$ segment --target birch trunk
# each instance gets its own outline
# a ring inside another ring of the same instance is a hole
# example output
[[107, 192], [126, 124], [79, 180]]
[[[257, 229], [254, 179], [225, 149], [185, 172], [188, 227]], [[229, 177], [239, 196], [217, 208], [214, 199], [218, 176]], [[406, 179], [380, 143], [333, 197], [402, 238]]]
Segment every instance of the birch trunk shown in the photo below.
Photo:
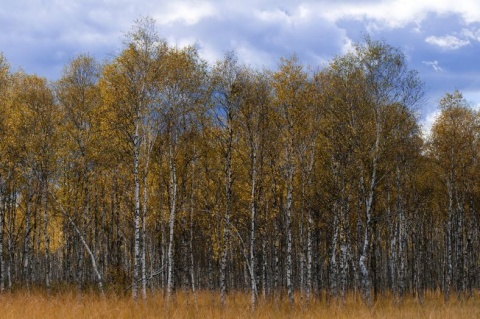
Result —
[[348, 246], [347, 235], [349, 231], [348, 222], [348, 202], [343, 198], [340, 207], [340, 220], [341, 222], [339, 226], [340, 253], [340, 295], [343, 304], [346, 300], [348, 273]]
[[140, 190], [139, 169], [140, 153], [139, 155], [140, 144], [139, 127], [140, 125], [138, 117], [135, 124], [135, 133], [133, 143], [133, 164], [134, 186], [134, 203], [135, 207], [134, 214], [134, 261], [133, 270], [132, 293], [132, 297], [135, 301], [138, 296], [138, 284], [140, 277], [141, 258], [140, 235]]
[[[86, 238], [86, 223], [89, 207], [88, 208], [89, 202], [88, 179], [88, 174], [85, 169], [83, 173], [83, 180], [84, 184], [83, 191], [84, 198], [83, 199], [83, 207], [81, 219], [80, 224], [81, 231], [78, 235], [83, 237], [84, 241]], [[81, 295], [83, 279], [82, 280], [82, 275], [84, 271], [84, 251], [80, 246], [78, 249], [78, 262], [79, 266], [77, 270], [77, 279], [78, 291], [79, 295]]]
[[308, 209], [307, 214], [308, 214], [307, 233], [307, 274], [306, 289], [305, 294], [307, 303], [308, 303], [311, 297], [312, 281], [312, 234], [313, 222], [312, 213], [310, 209]]
[[104, 296], [103, 281], [102, 275], [99, 270], [94, 251], [90, 247], [88, 243], [87, 243], [85, 230], [81, 230], [73, 220], [61, 203], [57, 200], [53, 194], [51, 194], [59, 208], [63, 216], [67, 218], [69, 223], [77, 234], [85, 250], [88, 254], [90, 258], [92, 265], [93, 270], [98, 282], [97, 283], [102, 296]]
[[225, 210], [223, 232], [223, 239], [220, 264], [220, 298], [221, 306], [225, 308], [226, 302], [226, 281], [227, 259], [229, 244], [229, 229], [232, 200], [232, 167], [233, 137], [232, 118], [232, 114], [228, 113], [227, 116], [227, 135], [225, 159], [225, 190], [226, 194], [225, 203]]
[[176, 211], [177, 197], [177, 188], [176, 161], [174, 157], [174, 150], [173, 139], [169, 146], [169, 158], [168, 158], [170, 174], [169, 186], [170, 198], [170, 208], [169, 227], [169, 231], [168, 260], [168, 266], [167, 289], [167, 302], [169, 302], [174, 288], [174, 232]]
[[377, 159], [375, 156], [373, 163], [372, 174], [368, 189], [367, 194], [365, 201], [365, 218], [363, 230], [363, 244], [360, 252], [359, 263], [359, 268], [361, 276], [362, 296], [365, 302], [369, 307], [372, 305], [371, 296], [371, 289], [370, 276], [367, 264], [369, 254], [371, 229], [371, 218], [375, 184], [376, 182], [376, 167]]
[[262, 292], [263, 300], [265, 300], [267, 296], [267, 287], [270, 287], [267, 282], [267, 262], [268, 264], [267, 258], [266, 241], [265, 236], [262, 236]]
[[452, 258], [452, 227], [454, 215], [453, 196], [453, 187], [452, 183], [453, 177], [452, 171], [450, 175], [452, 177], [447, 182], [447, 190], [449, 201], [447, 222], [446, 225], [446, 232], [445, 234], [446, 238], [445, 261], [445, 274], [444, 293], [444, 298], [446, 303], [449, 299], [452, 280], [453, 271]]
[[338, 265], [337, 261], [338, 239], [340, 230], [338, 214], [338, 205], [334, 205], [333, 210], [334, 215], [333, 228], [333, 238], [331, 244], [331, 250], [330, 263], [329, 267], [330, 269], [329, 273], [330, 281], [330, 292], [331, 296], [336, 297], [338, 296]]
[[368, 253], [370, 244], [370, 240], [371, 208], [373, 200], [373, 193], [370, 193], [367, 199], [366, 204], [366, 218], [364, 227], [363, 240], [363, 244], [360, 255], [359, 260], [359, 267], [361, 275], [362, 295], [366, 304], [370, 307], [372, 305], [371, 298], [371, 288], [369, 275], [369, 271], [367, 265]]
[[30, 196], [26, 196], [28, 197], [26, 205], [25, 220], [25, 230], [23, 250], [23, 279], [28, 291], [30, 287], [30, 274], [29, 270], [30, 264], [30, 237], [31, 227], [30, 223], [31, 215], [31, 209]]
[[365, 181], [362, 175], [360, 181], [363, 193], [365, 197], [364, 205], [365, 205], [365, 222], [363, 230], [363, 245], [361, 249], [359, 260], [359, 268], [361, 275], [362, 295], [365, 302], [369, 307], [372, 306], [370, 276], [367, 264], [368, 257], [369, 257], [372, 216], [373, 203], [377, 181], [377, 167], [379, 159], [381, 134], [382, 129], [381, 126], [379, 110], [375, 110], [375, 142], [373, 152], [372, 165], [370, 179], [368, 185], [365, 185]]
[[[189, 239], [189, 245], [190, 263], [189, 268], [192, 292], [194, 300], [195, 307], [197, 307], [197, 298], [196, 287], [195, 266], [193, 250], [194, 230], [194, 215], [195, 199], [196, 177], [195, 171], [196, 169], [196, 158], [194, 158], [192, 165], [191, 187], [190, 194], [190, 208]], [[194, 157], [196, 157], [196, 151], [194, 147]]]
[[251, 162], [251, 193], [250, 200], [251, 216], [250, 239], [250, 266], [251, 274], [250, 272], [251, 286], [251, 307], [254, 311], [256, 303], [257, 289], [255, 275], [255, 250], [254, 252], [255, 244], [255, 237], [256, 205], [257, 207], [256, 198], [256, 187], [257, 169], [256, 164], [257, 160], [257, 156], [255, 146], [252, 145]]
[[82, 244], [90, 257], [94, 273], [97, 279], [98, 283], [98, 287], [103, 297], [104, 294], [103, 283], [103, 281], [102, 276], [98, 268], [96, 260], [95, 255], [90, 248], [84, 236], [77, 226], [75, 224], [71, 218], [67, 215], [70, 223], [71, 223], [80, 238]]
[[[146, 252], [147, 248], [146, 241], [146, 221], [148, 209], [148, 182], [149, 158], [149, 150], [147, 150], [144, 169], [143, 180], [143, 199], [141, 223], [142, 224], [141, 229], [141, 280], [142, 288], [141, 286], [143, 300], [146, 300], [147, 296], [147, 291], [146, 256]], [[147, 149], [150, 147], [145, 143]]]
[[287, 244], [286, 269], [287, 291], [290, 304], [293, 305], [294, 301], [293, 287], [292, 272], [292, 240], [291, 219], [293, 200], [293, 180], [294, 174], [293, 151], [293, 137], [290, 137], [289, 145], [287, 147], [286, 161], [287, 166], [286, 187], [287, 189], [285, 214], [286, 222], [285, 229], [286, 227]]
[[274, 262], [274, 283], [273, 287], [274, 291], [274, 299], [275, 307], [278, 307], [280, 294], [279, 290], [280, 274], [280, 260], [279, 256], [280, 252], [280, 236], [279, 217], [277, 216], [274, 221], [274, 230], [275, 234], [274, 239], [273, 258]]

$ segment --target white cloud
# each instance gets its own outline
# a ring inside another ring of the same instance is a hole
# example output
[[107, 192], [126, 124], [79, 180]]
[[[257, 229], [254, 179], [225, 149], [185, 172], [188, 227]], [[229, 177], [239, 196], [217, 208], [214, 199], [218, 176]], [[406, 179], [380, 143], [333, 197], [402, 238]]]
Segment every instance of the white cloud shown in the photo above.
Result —
[[[352, 41], [358, 40], [355, 34], [365, 30], [381, 35], [383, 29], [399, 29], [409, 25], [409, 37], [413, 34], [420, 39], [427, 26], [421, 23], [429, 18], [441, 16], [458, 15], [462, 22], [457, 33], [449, 37], [458, 38], [456, 42], [447, 37], [429, 37], [429, 42], [446, 47], [459, 47], [480, 38], [480, 32], [468, 24], [480, 20], [480, 1], [464, 0], [453, 2], [449, 0], [304, 0], [300, 1], [254, 0], [233, 1], [229, 0], [72, 0], [68, 1], [60, 0], [45, 1], [33, 0], [3, 1], [0, 10], [0, 47], [7, 55], [30, 71], [28, 63], [35, 63], [30, 52], [34, 51], [44, 56], [42, 63], [33, 70], [49, 77], [55, 77], [49, 63], [63, 64], [76, 53], [89, 52], [101, 59], [121, 47], [121, 34], [128, 31], [135, 19], [143, 15], [150, 15], [158, 22], [160, 35], [181, 46], [198, 42], [202, 57], [211, 60], [222, 56], [225, 51], [233, 49], [236, 42], [239, 55], [249, 60], [243, 62], [257, 66], [276, 66], [279, 57], [296, 52], [305, 63], [313, 63], [327, 61], [337, 54], [343, 54], [352, 48]], [[65, 51], [65, 59], [59, 58], [54, 62], [48, 60], [50, 52]], [[440, 66], [431, 64], [432, 69], [439, 70]], [[353, 23], [357, 29], [349, 29]], [[30, 61], [24, 60], [28, 56]]]
[[354, 49], [353, 41], [349, 38], [345, 36], [344, 40], [343, 41], [343, 45], [341, 50], [342, 54], [345, 54], [353, 51]]
[[471, 42], [467, 39], [461, 39], [455, 36], [451, 35], [446, 35], [448, 36], [439, 36], [441, 37], [434, 36], [430, 36], [425, 39], [425, 43], [426, 42], [430, 44], [438, 46], [444, 49], [453, 50], [455, 50], [467, 45]]
[[443, 68], [441, 67], [440, 66], [437, 60], [433, 60], [435, 61], [422, 61], [422, 63], [428, 66], [430, 66], [435, 70], [433, 71], [439, 72], [443, 72]]
[[178, 22], [183, 23], [187, 25], [194, 25], [203, 19], [213, 16], [217, 14], [217, 9], [214, 3], [210, 3], [205, 1], [172, 1], [163, 5], [163, 10], [158, 14], [154, 16], [160, 25], [171, 24]]
[[429, 14], [444, 15], [452, 14], [459, 15], [466, 24], [480, 22], [480, 2], [475, 0], [464, 0], [460, 1], [442, 0], [396, 0], [382, 1], [365, 1], [311, 1], [303, 6], [309, 6], [312, 11], [317, 12], [317, 15], [334, 22], [344, 19], [351, 19], [369, 21], [372, 27], [381, 29], [386, 28], [401, 28], [411, 23], [415, 24], [414, 30], [421, 30], [420, 23], [426, 19]]
[[433, 125], [437, 120], [440, 115], [440, 110], [436, 110], [432, 112], [431, 112], [426, 115], [425, 119], [420, 121], [421, 130], [422, 132], [423, 138], [427, 139], [429, 138], [431, 134], [431, 130]]
[[462, 35], [468, 39], [477, 40], [475, 41], [480, 41], [480, 29], [474, 28], [464, 28], [461, 33]]

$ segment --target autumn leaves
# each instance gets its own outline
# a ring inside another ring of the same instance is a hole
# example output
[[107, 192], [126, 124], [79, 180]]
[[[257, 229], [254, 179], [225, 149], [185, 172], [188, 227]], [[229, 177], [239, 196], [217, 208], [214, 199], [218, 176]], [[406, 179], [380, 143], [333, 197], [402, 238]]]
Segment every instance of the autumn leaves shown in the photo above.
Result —
[[201, 59], [195, 47], [175, 48], [157, 35], [153, 20], [139, 20], [127, 37], [122, 51], [102, 65], [86, 54], [77, 57], [66, 66], [60, 80], [52, 84], [37, 76], [11, 72], [3, 57], [0, 61], [1, 130], [0, 161], [0, 282], [3, 287], [42, 285], [48, 289], [55, 283], [76, 284], [80, 292], [86, 285], [131, 291], [134, 298], [147, 298], [149, 290], [164, 289], [169, 301], [176, 290], [219, 289], [221, 304], [226, 305], [226, 294], [233, 289], [249, 289], [253, 308], [261, 297], [279, 301], [284, 291], [292, 304], [298, 291], [306, 303], [324, 292], [343, 301], [348, 291], [359, 291], [368, 305], [378, 293], [389, 291], [399, 300], [410, 291], [421, 297], [425, 289], [469, 291], [478, 268], [477, 164], [478, 150], [478, 114], [468, 108], [458, 91], [441, 100], [441, 115], [433, 127], [431, 138], [423, 140], [415, 113], [423, 99], [423, 85], [415, 72], [408, 69], [404, 55], [384, 42], [366, 38], [348, 54], [338, 57], [322, 70], [307, 69], [296, 57], [280, 60], [277, 70], [255, 70], [239, 63], [233, 52], [211, 66]]

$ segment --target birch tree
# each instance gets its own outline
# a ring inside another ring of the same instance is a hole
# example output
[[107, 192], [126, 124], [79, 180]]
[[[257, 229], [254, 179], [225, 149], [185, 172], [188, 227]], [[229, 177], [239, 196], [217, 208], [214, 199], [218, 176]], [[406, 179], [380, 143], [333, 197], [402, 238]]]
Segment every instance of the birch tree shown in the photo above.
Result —
[[138, 21], [128, 36], [126, 42], [126, 47], [114, 61], [105, 67], [101, 81], [104, 103], [112, 114], [112, 130], [119, 133], [124, 140], [127, 153], [131, 158], [132, 175], [134, 183], [134, 201], [133, 223], [134, 239], [132, 291], [132, 297], [136, 300], [138, 292], [138, 283], [142, 282], [142, 298], [146, 299], [146, 276], [142, 272], [145, 246], [142, 242], [142, 225], [145, 219], [141, 210], [141, 168], [147, 161], [147, 152], [142, 153], [147, 134], [152, 129], [148, 111], [152, 109], [152, 104], [155, 100], [151, 92], [155, 92], [155, 80], [158, 75], [161, 57], [166, 49], [166, 43], [157, 36], [153, 19], [147, 18]]
[[284, 154], [286, 194], [284, 211], [286, 224], [285, 226], [286, 238], [286, 276], [288, 297], [291, 304], [294, 302], [293, 270], [293, 264], [292, 255], [293, 251], [292, 232], [292, 218], [294, 199], [295, 152], [296, 132], [297, 125], [301, 123], [301, 114], [305, 101], [305, 96], [307, 89], [307, 76], [296, 57], [281, 61], [280, 68], [273, 76], [273, 88], [275, 92], [275, 98], [274, 102], [280, 117], [284, 135], [282, 137], [285, 145]]
[[246, 72], [245, 82], [242, 88], [245, 96], [240, 107], [239, 121], [243, 132], [247, 150], [247, 154], [249, 169], [250, 190], [249, 199], [250, 223], [249, 260], [251, 299], [251, 308], [255, 309], [258, 293], [258, 289], [256, 272], [257, 268], [256, 256], [255, 252], [257, 233], [257, 216], [261, 208], [261, 203], [260, 196], [262, 189], [262, 177], [264, 177], [264, 162], [267, 134], [268, 116], [271, 105], [271, 87], [269, 74], [265, 72], [254, 72]]
[[216, 112], [217, 122], [221, 130], [219, 138], [221, 150], [221, 155], [224, 167], [225, 208], [223, 217], [222, 244], [220, 262], [220, 300], [223, 307], [226, 305], [226, 295], [227, 289], [226, 285], [228, 253], [230, 238], [230, 218], [232, 213], [233, 197], [233, 167], [232, 167], [236, 134], [234, 121], [237, 119], [242, 96], [241, 97], [242, 73], [241, 68], [238, 63], [236, 55], [232, 52], [225, 54], [224, 59], [218, 62], [212, 71], [212, 89], [214, 108]]
[[91, 196], [93, 191], [91, 185], [93, 181], [96, 159], [100, 155], [95, 151], [99, 146], [99, 135], [98, 115], [100, 99], [100, 93], [98, 85], [100, 66], [94, 59], [88, 56], [79, 56], [70, 63], [64, 70], [62, 78], [56, 84], [56, 95], [64, 114], [63, 129], [65, 145], [65, 163], [72, 176], [79, 176], [72, 181], [71, 194], [65, 196], [72, 201], [68, 205], [72, 207], [74, 220], [66, 220], [67, 224], [75, 225], [74, 229], [79, 237], [81, 242], [75, 250], [79, 251], [77, 257], [78, 264], [77, 281], [80, 293], [82, 288], [82, 279], [84, 252], [82, 248], [86, 240], [87, 226], [91, 217]]
[[444, 270], [445, 274], [444, 291], [445, 301], [449, 299], [451, 291], [462, 292], [466, 291], [467, 271], [465, 265], [466, 261], [466, 238], [467, 198], [467, 193], [471, 191], [471, 184], [468, 180], [474, 169], [474, 164], [477, 157], [475, 146], [477, 132], [476, 125], [476, 118], [474, 112], [468, 107], [468, 103], [459, 91], [455, 91], [444, 96], [439, 103], [441, 114], [432, 127], [432, 134], [430, 144], [430, 151], [439, 173], [439, 177], [446, 195], [443, 200], [446, 211], [445, 238], [445, 255]]
[[[192, 160], [190, 156], [190, 144], [194, 141], [189, 141], [188, 138], [194, 136], [200, 119], [205, 111], [206, 99], [207, 94], [205, 89], [206, 75], [205, 63], [200, 59], [196, 50], [191, 47], [182, 49], [174, 48], [169, 50], [164, 62], [165, 70], [161, 79], [158, 106], [158, 114], [162, 114], [165, 127], [169, 180], [168, 184], [169, 200], [169, 235], [167, 260], [168, 264], [167, 299], [173, 294], [175, 273], [174, 260], [175, 240], [174, 236], [177, 211], [179, 186], [178, 165], [182, 161], [187, 167]], [[186, 178], [183, 178], [182, 184], [186, 184]]]
[[16, 131], [26, 138], [19, 148], [26, 171], [32, 174], [29, 178], [33, 178], [38, 182], [39, 199], [42, 215], [42, 224], [44, 255], [44, 279], [47, 292], [49, 292], [51, 283], [51, 262], [50, 239], [52, 229], [51, 224], [51, 208], [48, 202], [48, 193], [51, 188], [50, 184], [55, 173], [57, 164], [58, 134], [58, 129], [60, 118], [60, 113], [54, 102], [54, 95], [47, 83], [46, 79], [35, 76], [30, 76], [19, 72], [15, 77], [15, 94], [14, 98], [15, 120], [20, 121], [21, 125]]
[[11, 92], [11, 78], [9, 65], [5, 57], [0, 52], [0, 133], [0, 139], [5, 142], [0, 146], [0, 228], [0, 293], [3, 293], [5, 288], [5, 279], [6, 273], [5, 273], [4, 250], [4, 237], [5, 203], [6, 184], [8, 180], [8, 144], [6, 143], [9, 139], [7, 134], [8, 130], [8, 120], [9, 107], [11, 100], [9, 96]]

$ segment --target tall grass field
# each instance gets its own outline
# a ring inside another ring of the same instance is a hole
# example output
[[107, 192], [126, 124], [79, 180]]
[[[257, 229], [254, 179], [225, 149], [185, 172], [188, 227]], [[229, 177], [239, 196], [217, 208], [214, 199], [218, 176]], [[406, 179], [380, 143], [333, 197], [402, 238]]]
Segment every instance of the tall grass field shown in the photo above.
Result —
[[49, 296], [42, 292], [22, 292], [8, 293], [0, 296], [0, 318], [10, 319], [39, 318], [56, 318], [60, 319], [79, 318], [228, 318], [317, 318], [321, 319], [350, 318], [358, 319], [365, 318], [443, 318], [447, 319], [466, 318], [480, 318], [480, 300], [478, 294], [463, 301], [454, 297], [445, 304], [442, 294], [428, 293], [425, 297], [423, 304], [419, 304], [415, 298], [407, 296], [401, 304], [393, 302], [392, 298], [386, 297], [379, 298], [371, 309], [366, 307], [359, 297], [350, 295], [344, 304], [325, 300], [310, 302], [307, 306], [298, 296], [294, 305], [289, 305], [287, 298], [282, 299], [277, 302], [270, 300], [260, 300], [253, 312], [250, 306], [250, 296], [246, 293], [233, 293], [228, 296], [226, 309], [222, 309], [219, 304], [219, 295], [204, 291], [198, 293], [196, 304], [192, 294], [178, 292], [168, 305], [162, 294], [151, 294], [147, 301], [133, 301], [130, 297], [108, 294], [104, 298], [94, 293], [88, 293], [81, 295], [74, 292], [53, 293]]

